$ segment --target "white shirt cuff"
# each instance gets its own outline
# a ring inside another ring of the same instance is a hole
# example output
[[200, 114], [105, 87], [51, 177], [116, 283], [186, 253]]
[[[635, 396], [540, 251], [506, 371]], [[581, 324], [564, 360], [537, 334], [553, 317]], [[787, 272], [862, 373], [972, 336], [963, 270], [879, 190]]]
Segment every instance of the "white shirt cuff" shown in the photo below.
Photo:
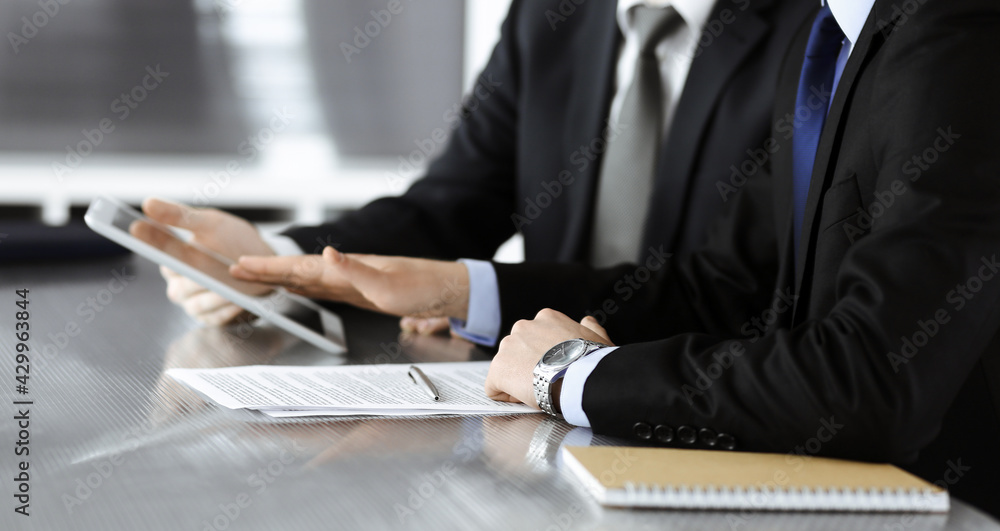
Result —
[[560, 394], [560, 406], [565, 420], [574, 425], [584, 427], [591, 427], [590, 421], [583, 409], [582, 403], [584, 388], [587, 380], [600, 361], [619, 347], [615, 346], [599, 349], [588, 355], [573, 362], [568, 368], [565, 375]]
[[263, 240], [278, 256], [291, 256], [304, 254], [303, 251], [295, 241], [288, 236], [277, 234], [260, 234]]
[[501, 321], [501, 317], [498, 282], [495, 270], [490, 262], [477, 260], [462, 259], [458, 261], [466, 266], [469, 277], [469, 303], [467, 320], [450, 319], [451, 330], [458, 335], [475, 343], [492, 346], [497, 342]]

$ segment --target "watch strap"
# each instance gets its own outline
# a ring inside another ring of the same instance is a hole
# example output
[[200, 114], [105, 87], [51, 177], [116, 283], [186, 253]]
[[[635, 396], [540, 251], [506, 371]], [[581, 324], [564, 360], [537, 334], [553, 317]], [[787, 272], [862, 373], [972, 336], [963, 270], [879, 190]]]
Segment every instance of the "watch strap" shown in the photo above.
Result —
[[[556, 418], [561, 419], [563, 418], [561, 411], [556, 411], [553, 402], [553, 386], [556, 381], [564, 376], [569, 366], [574, 362], [585, 357], [602, 348], [608, 347], [608, 345], [580, 338], [570, 341], [583, 341], [585, 345], [585, 350], [581, 355], [553, 374], [547, 373], [542, 365], [541, 359], [533, 372], [533, 387], [537, 403], [544, 412]], [[555, 345], [552, 349], [559, 348], [568, 341]]]

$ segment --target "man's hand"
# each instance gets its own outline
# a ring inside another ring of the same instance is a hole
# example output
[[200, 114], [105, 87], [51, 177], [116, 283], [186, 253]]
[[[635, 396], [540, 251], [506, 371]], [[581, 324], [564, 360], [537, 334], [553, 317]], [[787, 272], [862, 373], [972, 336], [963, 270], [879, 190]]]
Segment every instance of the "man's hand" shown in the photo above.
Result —
[[542, 309], [533, 320], [522, 320], [515, 323], [510, 334], [500, 342], [498, 352], [491, 363], [485, 386], [486, 395], [493, 400], [512, 402], [522, 402], [532, 407], [538, 408], [532, 385], [533, 371], [541, 357], [551, 348], [564, 341], [581, 338], [609, 345], [613, 345], [606, 332], [593, 317], [588, 316], [578, 323], [560, 312], [550, 309]]
[[339, 253], [332, 247], [326, 247], [321, 256], [263, 257], [244, 256], [229, 271], [237, 279], [283, 286], [291, 291], [308, 297], [333, 300], [398, 316], [467, 318], [469, 283], [467, 267], [462, 263], [411, 258]]
[[[150, 197], [142, 203], [143, 212], [150, 218], [164, 224], [191, 231], [196, 242], [234, 260], [243, 255], [274, 255], [273, 250], [264, 242], [256, 228], [244, 219], [213, 209], [199, 209]], [[220, 325], [227, 323], [244, 313], [242, 309], [220, 296], [204, 288], [193, 281], [162, 266], [161, 271], [167, 282], [167, 296], [173, 302], [183, 307], [186, 312], [205, 324]]]

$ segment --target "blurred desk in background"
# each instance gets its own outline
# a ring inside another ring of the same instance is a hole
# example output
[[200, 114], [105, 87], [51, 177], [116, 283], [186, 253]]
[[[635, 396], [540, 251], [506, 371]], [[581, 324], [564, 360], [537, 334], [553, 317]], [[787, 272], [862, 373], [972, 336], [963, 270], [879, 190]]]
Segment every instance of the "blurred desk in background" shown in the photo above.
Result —
[[[343, 312], [351, 351], [345, 356], [331, 356], [270, 327], [201, 328], [164, 298], [164, 284], [153, 263], [131, 256], [90, 262], [0, 267], [0, 347], [4, 353], [0, 381], [6, 402], [0, 437], [11, 446], [18, 437], [13, 400], [30, 399], [30, 517], [14, 513], [15, 499], [6, 494], [0, 528], [23, 530], [84, 529], [172, 530], [315, 529], [760, 529], [983, 530], [1000, 529], [994, 520], [955, 499], [950, 515], [759, 513], [712, 513], [604, 509], [581, 491], [574, 480], [562, 474], [558, 451], [560, 444], [609, 444], [622, 443], [541, 415], [420, 419], [274, 420], [252, 412], [219, 409], [163, 375], [165, 368], [276, 364], [398, 363], [487, 359], [487, 354], [461, 341], [448, 338], [412, 338], [400, 335], [395, 320], [354, 310]], [[15, 292], [28, 288], [32, 353], [28, 395], [15, 394], [14, 352]], [[16, 488], [14, 455], [2, 459], [3, 492]]]

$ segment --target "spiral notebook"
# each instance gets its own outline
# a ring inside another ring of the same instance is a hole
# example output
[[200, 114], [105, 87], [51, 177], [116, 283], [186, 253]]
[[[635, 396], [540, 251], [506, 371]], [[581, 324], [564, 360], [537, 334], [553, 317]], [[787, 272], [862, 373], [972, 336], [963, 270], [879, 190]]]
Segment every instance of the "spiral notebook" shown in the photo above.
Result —
[[923, 480], [894, 466], [797, 455], [678, 449], [621, 447], [567, 447], [562, 448], [565, 465], [602, 505], [624, 507], [732, 510], [903, 512], [948, 512], [949, 498], [946, 490]]

